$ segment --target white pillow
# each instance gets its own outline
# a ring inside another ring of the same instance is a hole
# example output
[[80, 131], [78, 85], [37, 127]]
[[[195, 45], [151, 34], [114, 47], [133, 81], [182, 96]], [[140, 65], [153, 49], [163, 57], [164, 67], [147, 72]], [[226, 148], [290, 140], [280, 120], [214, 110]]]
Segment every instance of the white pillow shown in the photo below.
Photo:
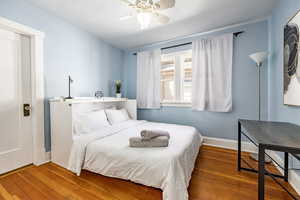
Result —
[[105, 110], [108, 120], [109, 121], [111, 125], [115, 124], [129, 120], [130, 120], [130, 118], [126, 109], [115, 110], [113, 109], [109, 109]]
[[108, 123], [106, 115], [104, 111], [105, 110], [95, 110], [97, 111], [92, 111], [84, 113], [79, 113], [74, 116], [73, 123], [74, 133], [77, 135], [90, 133], [96, 131], [105, 127], [110, 126], [109, 121]]

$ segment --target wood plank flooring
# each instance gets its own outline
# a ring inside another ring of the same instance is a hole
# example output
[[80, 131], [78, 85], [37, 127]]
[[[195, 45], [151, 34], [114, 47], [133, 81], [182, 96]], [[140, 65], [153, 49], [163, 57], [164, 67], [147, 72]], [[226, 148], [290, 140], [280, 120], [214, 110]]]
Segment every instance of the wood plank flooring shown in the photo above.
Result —
[[[0, 176], [0, 200], [91, 200], [162, 200], [161, 190], [144, 186], [127, 181], [106, 177], [86, 171], [83, 171], [80, 177], [79, 177], [60, 167], [52, 163], [48, 163], [38, 167], [34, 166], [29, 166], [13, 172]], [[257, 175], [249, 172], [238, 172], [236, 169], [236, 151], [229, 150], [213, 147], [203, 146], [200, 151], [192, 177], [189, 188], [190, 200], [252, 200], [257, 199]], [[286, 200], [291, 199], [286, 193], [269, 178], [266, 179], [266, 199], [279, 200]], [[269, 165], [268, 168], [274, 172], [278, 172], [273, 166]], [[288, 186], [291, 191], [295, 192], [287, 183], [281, 182]], [[252, 166], [257, 164], [253, 161], [249, 160]], [[243, 157], [248, 158], [245, 152]]]

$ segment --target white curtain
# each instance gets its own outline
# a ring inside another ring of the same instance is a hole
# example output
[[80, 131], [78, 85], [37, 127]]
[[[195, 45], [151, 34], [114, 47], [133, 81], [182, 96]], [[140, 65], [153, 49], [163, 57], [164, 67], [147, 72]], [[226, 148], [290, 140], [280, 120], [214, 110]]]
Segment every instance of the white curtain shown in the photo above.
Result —
[[146, 51], [137, 53], [137, 104], [138, 108], [156, 109], [160, 107], [160, 78], [161, 56], [161, 49], [157, 50], [151, 51]]
[[194, 110], [218, 112], [228, 112], [232, 110], [232, 70], [233, 48], [233, 34], [227, 34], [218, 37], [198, 40], [193, 42], [192, 47], [192, 69], [193, 73], [192, 80], [192, 107]]

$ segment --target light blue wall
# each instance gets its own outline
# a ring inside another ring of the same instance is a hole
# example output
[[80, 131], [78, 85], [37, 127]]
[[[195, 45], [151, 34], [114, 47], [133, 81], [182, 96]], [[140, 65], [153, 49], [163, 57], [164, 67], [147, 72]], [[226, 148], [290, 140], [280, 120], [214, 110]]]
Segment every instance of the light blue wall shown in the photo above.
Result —
[[[181, 108], [167, 107], [157, 110], [138, 110], [138, 118], [147, 120], [164, 122], [182, 124], [195, 126], [202, 134], [206, 136], [231, 139], [235, 139], [237, 135], [237, 118], [253, 119], [257, 119], [258, 115], [257, 73], [257, 69], [254, 63], [249, 59], [248, 55], [255, 52], [269, 49], [268, 48], [268, 22], [264, 21], [233, 28], [207, 35], [193, 37], [186, 39], [179, 39], [173, 42], [141, 48], [142, 49], [150, 49], [177, 44], [179, 44], [199, 38], [231, 32], [242, 31], [246, 32], [235, 39], [234, 44], [233, 79], [233, 111], [229, 113], [217, 113], [193, 111], [189, 108]], [[136, 56], [132, 56], [132, 52], [126, 52], [124, 60], [124, 77], [126, 88], [126, 94], [128, 98], [136, 98]], [[267, 70], [268, 72], [267, 64], [265, 64], [262, 69], [262, 75], [261, 79], [262, 83], [262, 98], [263, 118], [267, 119], [267, 87]]]
[[[67, 96], [67, 75], [71, 75], [75, 81], [73, 85], [73, 96], [92, 96], [96, 90], [102, 90], [107, 96], [112, 94], [112, 80], [122, 79], [123, 52], [102, 41], [97, 37], [81, 29], [76, 27], [53, 15], [23, 0], [0, 0], [0, 16], [1, 16], [41, 31], [45, 33], [44, 56], [44, 63], [45, 93], [47, 98], [55, 96]], [[50, 151], [50, 137], [49, 106], [46, 100], [45, 113], [45, 135], [46, 149]]]
[[[269, 119], [276, 121], [283, 121], [295, 123], [300, 125], [300, 107], [296, 107], [288, 106], [283, 105], [283, 42], [284, 26], [288, 21], [300, 8], [300, 0], [282, 0], [277, 3], [276, 7], [273, 12], [272, 16], [269, 22], [270, 24], [269, 32], [270, 36], [270, 51], [272, 55], [269, 68], [269, 90], [270, 94], [269, 103]], [[294, 162], [296, 167], [300, 167], [300, 163], [295, 161]]]

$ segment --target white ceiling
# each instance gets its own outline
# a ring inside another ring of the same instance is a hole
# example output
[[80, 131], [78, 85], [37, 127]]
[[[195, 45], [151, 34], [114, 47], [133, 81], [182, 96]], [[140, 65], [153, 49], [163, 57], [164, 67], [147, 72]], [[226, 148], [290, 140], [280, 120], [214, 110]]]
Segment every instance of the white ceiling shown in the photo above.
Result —
[[182, 36], [205, 31], [230, 25], [269, 16], [277, 0], [176, 0], [176, 6], [162, 12], [170, 16], [171, 20], [168, 24], [164, 25], [155, 24], [147, 30], [140, 30], [139, 25], [134, 17], [125, 21], [120, 21], [119, 18], [128, 14], [132, 10], [119, 0], [28, 0], [42, 8], [46, 9], [72, 23], [80, 26], [88, 31], [96, 34], [104, 40], [119, 48], [129, 49], [157, 42], [171, 39]]

